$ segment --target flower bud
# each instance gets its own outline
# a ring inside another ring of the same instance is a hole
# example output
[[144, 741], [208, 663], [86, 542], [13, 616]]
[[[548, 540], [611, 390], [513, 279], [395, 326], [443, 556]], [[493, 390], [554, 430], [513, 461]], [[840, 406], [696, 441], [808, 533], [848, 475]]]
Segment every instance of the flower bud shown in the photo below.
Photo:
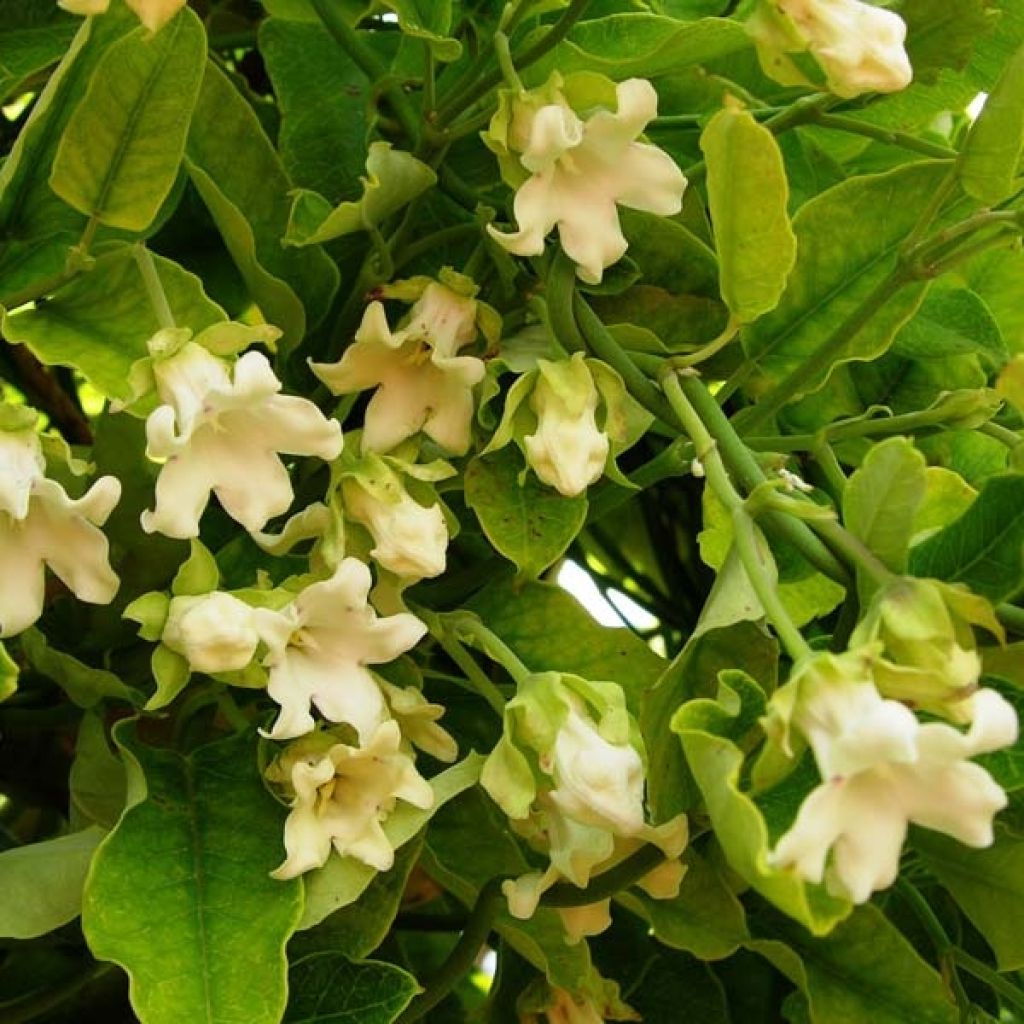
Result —
[[185, 657], [193, 670], [208, 673], [233, 671], [245, 668], [254, 656], [260, 637], [255, 625], [252, 607], [227, 593], [215, 592], [207, 595], [174, 597], [170, 603], [162, 641], [168, 648]]
[[563, 362], [537, 361], [540, 372], [530, 402], [538, 420], [535, 433], [524, 437], [527, 460], [542, 481], [554, 487], [565, 496], [571, 497], [582, 493], [602, 475], [610, 449], [609, 436], [596, 425], [598, 390], [581, 354]]

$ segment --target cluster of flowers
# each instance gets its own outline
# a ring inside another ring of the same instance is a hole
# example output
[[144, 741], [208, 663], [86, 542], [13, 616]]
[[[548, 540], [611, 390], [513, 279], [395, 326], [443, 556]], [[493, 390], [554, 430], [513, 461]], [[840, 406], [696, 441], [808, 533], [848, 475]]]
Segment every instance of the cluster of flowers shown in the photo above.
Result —
[[[809, 747], [823, 782], [804, 799], [792, 827], [777, 843], [769, 862], [814, 883], [824, 882], [833, 894], [860, 903], [895, 881], [909, 823], [942, 832], [973, 848], [993, 843], [993, 816], [1007, 804], [1006, 795], [984, 768], [967, 759], [1014, 744], [1018, 731], [1017, 713], [995, 689], [979, 687], [981, 660], [974, 647], [973, 626], [980, 626], [1003, 640], [1003, 630], [987, 602], [961, 587], [924, 579], [900, 578], [878, 591], [844, 654], [817, 653], [796, 666], [789, 681], [773, 695], [765, 725], [769, 741], [754, 774], [761, 785], [770, 785]], [[949, 723], [968, 726], [963, 733]]]

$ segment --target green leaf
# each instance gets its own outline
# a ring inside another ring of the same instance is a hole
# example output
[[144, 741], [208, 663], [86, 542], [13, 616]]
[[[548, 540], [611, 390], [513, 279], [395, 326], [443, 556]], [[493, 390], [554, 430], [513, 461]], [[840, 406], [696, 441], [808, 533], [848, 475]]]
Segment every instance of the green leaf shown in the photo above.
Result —
[[731, 868], [754, 889], [817, 936], [825, 935], [852, 910], [850, 903], [829, 896], [823, 886], [809, 886], [790, 872], [768, 867], [769, 836], [763, 816], [751, 798], [739, 788], [744, 756], [738, 744], [764, 711], [765, 698], [754, 682], [742, 672], [729, 671], [720, 674], [720, 700], [695, 699], [682, 706], [671, 720], [671, 729], [680, 737], [687, 761], [702, 795], [716, 837]]
[[111, 672], [89, 666], [70, 655], [59, 651], [49, 646], [46, 637], [37, 628], [30, 628], [19, 635], [22, 651], [29, 665], [36, 671], [59, 685], [76, 705], [83, 708], [91, 708], [105, 698], [119, 699], [138, 704], [139, 694]]
[[921, 360], [940, 359], [952, 356], [975, 354], [982, 356], [989, 365], [1000, 366], [1006, 361], [1008, 354], [999, 326], [984, 301], [974, 292], [965, 288], [936, 286], [930, 289], [917, 313], [900, 329], [893, 341], [891, 352], [908, 359]]
[[[942, 162], [921, 162], [907, 165], [885, 173], [849, 179], [804, 204], [792, 222], [799, 246], [797, 260], [779, 307], [743, 332], [742, 339], [754, 373], [748, 387], [756, 396], [771, 390], [781, 379], [801, 367], [895, 267], [898, 249], [947, 170]], [[853, 360], [870, 360], [885, 351], [899, 327], [914, 313], [925, 292], [922, 284], [907, 285], [877, 313], [836, 356], [834, 362], [804, 385], [794, 398], [822, 387], [835, 365]]]
[[745, 111], [731, 105], [714, 115], [701, 136], [701, 147], [706, 159], [708, 196], [720, 269], [721, 294], [732, 315], [745, 324], [776, 308], [796, 259], [796, 242], [787, 211], [789, 192], [782, 156], [773, 134]]
[[189, 132], [185, 162], [190, 177], [211, 214], [250, 293], [268, 322], [282, 328], [285, 352], [295, 346], [325, 315], [339, 282], [338, 270], [321, 248], [287, 249], [280, 245], [288, 224], [292, 184], [253, 110], [222, 71], [211, 63], [207, 69]]
[[[650, 78], [660, 74], [680, 72], [683, 68], [699, 65], [751, 48], [753, 43], [740, 22], [732, 19], [706, 18], [695, 21], [678, 21], [672, 18], [643, 13], [622, 13], [580, 22], [548, 56], [529, 69], [527, 77], [530, 83], [542, 80], [554, 69], [563, 74], [581, 70], [598, 71], [618, 81], [634, 76]], [[525, 42], [526, 47], [543, 37], [549, 29], [543, 27], [536, 30]]]
[[88, 89], [71, 116], [58, 148], [50, 179], [52, 189], [77, 210], [102, 224], [139, 232], [149, 227], [174, 184], [184, 151], [186, 134], [204, 72], [207, 36], [198, 17], [187, 8], [155, 35], [141, 26], [109, 47], [94, 71]]
[[0, 851], [0, 890], [5, 894], [0, 906], [0, 938], [29, 939], [43, 935], [74, 919], [81, 911], [83, 886], [95, 851], [105, 833], [101, 828], [91, 827], [83, 831], [41, 842]]
[[355, 963], [339, 953], [323, 952], [307, 956], [296, 962], [289, 973], [289, 987], [291, 994], [282, 1024], [392, 1024], [421, 988], [414, 977], [394, 964], [371, 961]]
[[923, 862], [950, 893], [993, 950], [1000, 971], [1015, 971], [1024, 968], [1024, 934], [1019, 925], [1024, 909], [1024, 839], [999, 831], [994, 845], [986, 849], [971, 849], [948, 837], [932, 831], [916, 830], [913, 835], [913, 844]]
[[978, 493], [956, 473], [941, 466], [930, 466], [925, 469], [926, 487], [924, 498], [915, 515], [913, 525], [914, 532], [913, 543], [918, 543], [940, 530], [966, 512], [976, 497]]
[[[25, 343], [39, 360], [48, 365], [64, 365], [80, 370], [90, 383], [106, 397], [127, 400], [132, 397], [128, 374], [133, 363], [149, 354], [145, 343], [160, 327], [147, 295], [130, 247], [122, 247], [98, 258], [92, 270], [76, 278], [45, 303], [2, 317], [3, 334], [11, 343]], [[198, 331], [226, 318], [224, 311], [207, 297], [198, 278], [171, 261], [153, 255], [161, 281], [177, 324]]]
[[372, 229], [436, 183], [436, 174], [430, 167], [408, 153], [392, 149], [390, 143], [377, 141], [371, 144], [366, 163], [366, 177], [362, 178], [363, 194], [359, 201], [344, 202], [335, 208], [321, 196], [308, 190], [298, 190], [295, 195], [284, 239], [286, 245], [298, 247], [321, 243], [349, 234]]
[[387, 938], [405, 892], [409, 877], [418, 860], [423, 845], [420, 836], [397, 849], [393, 866], [388, 871], [376, 873], [366, 888], [356, 901], [332, 913], [316, 926], [296, 933], [289, 944], [289, 960], [315, 952], [331, 951], [355, 960], [368, 956]]
[[401, 32], [426, 43], [437, 60], [447, 62], [458, 60], [463, 48], [457, 40], [450, 37], [452, 25], [452, 0], [381, 0], [381, 4], [396, 14]]
[[522, 470], [519, 454], [513, 446], [490, 455], [473, 459], [465, 471], [465, 496], [467, 505], [475, 512], [485, 534], [495, 549], [516, 565], [522, 577], [534, 578], [560, 558], [582, 528], [586, 517], [587, 501], [585, 496], [565, 497], [540, 482], [530, 472], [521, 483]]
[[985, 0], [906, 0], [898, 11], [907, 25], [906, 49], [914, 71], [914, 81], [931, 85], [938, 80], [940, 70], [948, 68], [961, 70], [968, 64], [977, 39], [993, 29]]
[[1024, 105], [1024, 47], [1020, 47], [1004, 68], [1001, 75], [967, 137], [958, 164], [959, 177], [964, 191], [987, 206], [999, 203], [1014, 192], [1024, 141], [1024, 118], [1020, 115]]
[[809, 1005], [809, 1020], [814, 1024], [861, 1024], [956, 1024], [957, 1012], [938, 973], [925, 963], [906, 939], [876, 906], [866, 905], [858, 908], [827, 937], [812, 938], [805, 930], [774, 913], [765, 913], [761, 933], [767, 937], [750, 942], [749, 947], [767, 958], [804, 992]]
[[259, 29], [259, 48], [274, 87], [281, 114], [278, 148], [285, 171], [297, 186], [315, 191], [333, 203], [350, 194], [352, 186], [364, 169], [367, 152], [368, 111], [370, 107], [370, 85], [365, 75], [345, 55], [313, 14], [314, 24], [274, 17], [261, 22]]
[[18, 667], [8, 653], [4, 645], [0, 642], [0, 704], [16, 692], [19, 672]]
[[201, 596], [216, 590], [220, 583], [220, 573], [216, 560], [208, 548], [197, 539], [189, 540], [190, 548], [189, 557], [181, 564], [171, 584], [171, 591], [174, 596]]
[[553, 671], [570, 673], [590, 680], [613, 680], [623, 687], [630, 710], [638, 714], [642, 695], [659, 679], [667, 663], [629, 629], [604, 626], [598, 623], [574, 597], [559, 586], [544, 582], [530, 582], [520, 585], [508, 579], [494, 581], [474, 596], [468, 607], [477, 613], [488, 628], [500, 637], [533, 672]]
[[[348, 907], [361, 897], [378, 875], [376, 871], [353, 857], [332, 856], [323, 867], [304, 876], [305, 896], [303, 916], [298, 926], [300, 930], [312, 928], [342, 908]], [[413, 839], [436, 812], [446, 803], [476, 784], [484, 759], [482, 755], [472, 751], [466, 758], [429, 780], [434, 793], [434, 805], [425, 811], [401, 801], [382, 826], [391, 846], [397, 850]]]
[[[661, 287], [673, 295], [692, 294], [718, 298], [719, 269], [715, 254], [706, 243], [685, 226], [671, 219], [622, 208], [620, 215], [622, 229], [629, 242], [629, 256], [643, 272], [643, 287]], [[629, 296], [634, 292], [631, 288], [624, 295]], [[646, 317], [641, 322], [647, 324]]]
[[850, 478], [843, 495], [842, 505], [844, 525], [892, 572], [902, 573], [906, 572], [910, 542], [914, 532], [917, 513], [925, 497], [927, 486], [925, 459], [910, 440], [900, 437], [891, 437], [873, 446], [858, 469]]
[[91, 824], [101, 825], [107, 831], [114, 827], [124, 807], [126, 796], [126, 783], [124, 765], [109, 747], [102, 719], [94, 712], [88, 712], [82, 717], [75, 744], [75, 758], [72, 764], [69, 781], [70, 799], [70, 819], [74, 827], [83, 828]]
[[726, 883], [718, 869], [691, 848], [686, 851], [683, 859], [687, 869], [678, 896], [668, 900], [656, 900], [638, 892], [623, 894], [615, 898], [648, 921], [656, 938], [665, 945], [691, 953], [703, 960], [717, 960], [730, 956], [749, 938], [742, 904]]
[[974, 591], [996, 602], [1013, 598], [1024, 582], [1024, 474], [1009, 473], [988, 477], [977, 498], [960, 518], [915, 548], [911, 555], [911, 570], [916, 575], [965, 584]]
[[79, 26], [79, 21], [48, 2], [28, 3], [24, 0], [3, 0], [0, 4], [0, 51], [4, 55], [0, 73], [0, 101], [5, 101], [22, 89], [26, 79], [56, 62], [63, 56]]
[[284, 811], [265, 790], [258, 771], [255, 734], [240, 734], [187, 755], [146, 747], [137, 739], [134, 722], [116, 726], [114, 734], [134, 774], [133, 789], [145, 791], [145, 798], [133, 804], [98, 851], [87, 882], [83, 910], [83, 930], [94, 957], [119, 963], [132, 976], [131, 1003], [142, 1024], [180, 1024], [181, 1020], [206, 1024], [278, 1024], [286, 1004], [286, 965], [284, 947], [301, 914], [301, 883], [276, 881], [268, 876], [281, 857]]

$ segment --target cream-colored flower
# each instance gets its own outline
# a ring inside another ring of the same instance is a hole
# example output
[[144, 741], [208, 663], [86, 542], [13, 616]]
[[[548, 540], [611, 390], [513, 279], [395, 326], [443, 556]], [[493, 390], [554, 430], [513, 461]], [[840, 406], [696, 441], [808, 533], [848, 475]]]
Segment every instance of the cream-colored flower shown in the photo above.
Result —
[[444, 728], [437, 724], [445, 711], [444, 706], [428, 702], [420, 691], [413, 687], [398, 687], [379, 679], [379, 684], [386, 697], [392, 715], [399, 724], [404, 739], [439, 760], [448, 763], [454, 762], [458, 755], [458, 747], [456, 741]]
[[905, 706], [881, 697], [868, 679], [802, 693], [792, 723], [807, 736], [824, 782], [804, 800], [793, 826], [780, 840], [769, 859], [773, 866], [789, 869], [815, 884], [825, 880], [833, 893], [862, 903], [895, 880], [909, 823], [943, 832], [972, 847], [985, 847], [993, 841], [992, 818], [1007, 803], [1004, 792], [984, 769], [966, 759], [1014, 743], [1017, 733], [1017, 717], [1011, 706], [995, 690], [979, 690], [972, 697], [971, 726], [966, 734], [939, 722], [920, 725]]
[[303, 398], [280, 395], [281, 386], [265, 356], [252, 350], [232, 364], [190, 341], [170, 357], [154, 361], [153, 374], [162, 404], [147, 419], [148, 456], [164, 462], [156, 485], [156, 508], [142, 514], [143, 529], [177, 538], [198, 537], [200, 518], [213, 491], [228, 514], [252, 533], [261, 530], [269, 519], [286, 511], [294, 497], [289, 475], [278, 453], [335, 459], [343, 449], [340, 424], [324, 417], [313, 403]]
[[313, 371], [337, 395], [378, 387], [366, 410], [362, 442], [364, 451], [386, 452], [421, 430], [452, 454], [464, 454], [469, 448], [474, 401], [472, 388], [482, 380], [486, 369], [481, 359], [456, 354], [477, 337], [477, 301], [437, 282], [430, 282], [412, 308], [406, 324], [392, 333], [382, 303], [373, 301], [367, 308], [352, 345], [337, 364], [312, 364]]
[[344, 481], [343, 488], [345, 512], [348, 517], [367, 527], [376, 544], [369, 554], [381, 567], [405, 579], [433, 578], [444, 572], [449, 535], [440, 504], [423, 506], [409, 494], [397, 473], [391, 472], [389, 481], [391, 485], [384, 495], [379, 487], [371, 491], [362, 486], [357, 478]]
[[366, 600], [373, 581], [368, 566], [350, 556], [342, 561], [331, 578], [307, 587], [271, 621], [277, 623], [263, 635], [270, 650], [266, 662], [269, 669], [268, 693], [282, 708], [269, 736], [275, 739], [295, 738], [312, 730], [315, 724], [309, 707], [314, 704], [329, 722], [350, 724], [365, 744], [389, 715], [379, 684], [365, 666], [390, 662], [413, 647], [427, 631], [423, 623], [408, 612], [380, 618]]
[[99, 527], [104, 524], [121, 496], [120, 482], [112, 476], [101, 477], [79, 500], [71, 499], [60, 484], [44, 476], [45, 463], [38, 435], [30, 429], [0, 430], [0, 637], [11, 637], [32, 625], [43, 612], [45, 571], [47, 565], [81, 600], [99, 605], [111, 602], [120, 584], [109, 563], [109, 545]]
[[556, 488], [561, 494], [571, 497], [582, 493], [603, 474], [610, 448], [609, 436], [597, 427], [596, 416], [599, 393], [582, 355], [560, 363], [538, 360], [539, 374], [529, 402], [537, 417], [536, 433], [524, 437], [527, 461], [542, 481]]
[[[156, 32], [175, 16], [186, 4], [186, 0], [126, 0], [127, 6], [134, 11], [143, 25], [152, 32]], [[105, 13], [109, 6], [109, 0], [58, 0], [58, 6], [71, 13], [83, 16], [93, 16]]]
[[894, 92], [906, 88], [913, 79], [913, 70], [904, 47], [906, 24], [898, 14], [859, 0], [770, 0], [748, 21], [748, 28], [758, 45], [763, 67], [768, 75], [786, 85], [806, 84], [806, 80], [785, 54], [808, 50], [825, 72], [829, 89], [836, 95], [849, 98], [868, 92]]
[[186, 658], [192, 670], [207, 673], [235, 671], [243, 669], [251, 662], [261, 638], [257, 623], [258, 616], [274, 614], [252, 607], [230, 594], [222, 592], [214, 592], [200, 596], [178, 596], [171, 599], [161, 640], [164, 645]]
[[542, 254], [546, 236], [557, 226], [563, 250], [578, 266], [578, 274], [586, 282], [600, 283], [604, 270], [622, 258], [628, 246], [620, 228], [617, 205], [667, 216], [679, 212], [686, 180], [672, 159], [657, 147], [636, 141], [657, 110], [657, 93], [647, 80], [630, 79], [616, 85], [617, 111], [600, 110], [583, 121], [556, 89], [550, 103], [537, 107], [527, 94], [514, 108], [509, 139], [529, 177], [517, 190], [513, 207], [519, 231], [506, 234], [488, 226], [493, 237], [509, 251], [525, 257]]
[[401, 749], [401, 732], [396, 721], [383, 721], [360, 747], [337, 742], [323, 749], [327, 737], [320, 735], [299, 743], [286, 753], [270, 777], [290, 783], [295, 798], [284, 828], [285, 862], [271, 874], [277, 879], [289, 879], [325, 864], [333, 847], [341, 856], [351, 856], [379, 871], [387, 871], [394, 863], [394, 850], [382, 827], [400, 799], [420, 809], [429, 809], [435, 800], [432, 788], [417, 772], [411, 756]]

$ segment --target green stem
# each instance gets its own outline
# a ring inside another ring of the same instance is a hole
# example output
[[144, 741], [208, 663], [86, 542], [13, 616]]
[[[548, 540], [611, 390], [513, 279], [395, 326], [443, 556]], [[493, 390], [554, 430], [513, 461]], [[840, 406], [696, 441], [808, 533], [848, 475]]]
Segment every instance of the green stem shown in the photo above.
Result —
[[424, 42], [425, 50], [425, 65], [422, 104], [423, 115], [425, 119], [430, 120], [436, 107], [436, 62], [432, 48], [429, 42]]
[[958, 965], [991, 988], [1003, 999], [1018, 1010], [1024, 1011], [1024, 992], [1008, 979], [1002, 977], [997, 971], [958, 947], [954, 947], [952, 951], [953, 958]]
[[906, 250], [913, 249], [920, 241], [939, 215], [946, 202], [955, 191], [958, 183], [958, 165], [954, 164], [950, 168], [943, 180], [933, 194], [907, 239], [905, 245]]
[[[333, 0], [310, 0], [314, 10], [329, 34], [371, 81], [378, 82], [387, 80], [391, 74], [388, 68], [346, 20]], [[411, 102], [399, 85], [391, 84], [384, 87], [384, 92], [409, 139], [413, 141], [418, 140], [421, 133], [422, 123]]]
[[[748, 432], [772, 420], [777, 413], [791, 401], [803, 394], [812, 383], [843, 357], [850, 342], [910, 279], [902, 270], [896, 269], [878, 283], [849, 316], [804, 360], [746, 413], [744, 419], [744, 431]], [[753, 370], [756, 361], [750, 360], [742, 367], [742, 380]]]
[[462, 612], [448, 612], [438, 616], [450, 639], [464, 640], [480, 650], [505, 669], [517, 684], [522, 682], [532, 673], [515, 652], [491, 630], [486, 627], [475, 614]]
[[669, 359], [669, 365], [677, 369], [691, 368], [698, 365], [715, 355], [733, 340], [739, 332], [741, 324], [731, 317], [726, 326], [720, 334], [710, 342], [693, 352], [685, 355], [674, 356]]
[[882, 143], [935, 158], [944, 159], [954, 158], [958, 155], [956, 150], [901, 132], [895, 131], [848, 116], [820, 112], [810, 119], [812, 123], [825, 128], [863, 136]]
[[996, 613], [999, 620], [1008, 630], [1020, 636], [1024, 637], [1024, 609], [1007, 603], [996, 606]]
[[[647, 490], [664, 480], [690, 474], [694, 446], [688, 439], [680, 438], [668, 445], [657, 455], [627, 477], [638, 490]], [[598, 489], [589, 502], [587, 523], [597, 522], [635, 497], [636, 492], [608, 483]]]
[[709, 485], [732, 518], [736, 551], [768, 620], [775, 629], [785, 648], [795, 661], [810, 655], [810, 648], [788, 614], [778, 595], [776, 579], [763, 560], [756, 527], [742, 497], [732, 483], [714, 437], [684, 394], [677, 375], [668, 373], [662, 383], [670, 404], [694, 443], [697, 456], [703, 463]]
[[896, 892], [910, 905], [934, 945], [943, 977], [947, 981], [957, 1004], [961, 1024], [969, 1024], [972, 1018], [972, 1005], [957, 971], [954, 955], [955, 947], [932, 908], [922, 894], [906, 878], [899, 878], [895, 885]]
[[582, 907], [610, 898], [624, 889], [628, 889], [662, 864], [667, 858], [657, 846], [646, 844], [612, 868], [592, 878], [587, 886], [582, 888], [566, 882], [557, 883], [545, 892], [540, 901], [543, 906], [558, 908]]
[[503, 32], [498, 31], [494, 37], [494, 48], [505, 84], [508, 88], [518, 92], [524, 91], [524, 86], [517, 73], [510, 50], [508, 36]]
[[860, 569], [879, 584], [883, 584], [893, 578], [893, 573], [856, 537], [842, 526], [837, 520], [812, 520], [809, 525], [832, 551], [836, 552], [848, 565]]
[[444, 999], [472, 968], [491, 931], [501, 903], [501, 879], [495, 878], [487, 882], [480, 890], [461, 935], [444, 961], [427, 984], [425, 990], [415, 998], [397, 1019], [397, 1024], [410, 1024], [421, 1019]]
[[144, 287], [156, 318], [161, 329], [176, 329], [176, 322], [153, 259], [150, 252], [143, 243], [139, 243], [135, 246], [133, 254], [143, 280]]
[[556, 341], [569, 353], [586, 351], [586, 346], [577, 324], [573, 309], [576, 285], [576, 272], [575, 263], [558, 247], [548, 276], [546, 285], [548, 318]]
[[[514, 57], [514, 63], [520, 72], [534, 64], [561, 42], [572, 28], [582, 17], [592, 0], [572, 0], [558, 21], [553, 24], [547, 33], [526, 51]], [[441, 104], [437, 120], [440, 127], [449, 124], [460, 114], [484, 98], [492, 89], [501, 84], [503, 77], [502, 70], [486, 73], [476, 82]]]
[[432, 233], [403, 248], [394, 258], [393, 265], [396, 271], [416, 259], [424, 255], [437, 252], [437, 250], [451, 243], [456, 243], [480, 236], [480, 226], [476, 223], [464, 223], [449, 226]]
[[1014, 431], [993, 422], [987, 422], [977, 428], [980, 432], [997, 440], [1011, 450], [1013, 450], [1024, 443], [1024, 437]]
[[[748, 493], [768, 479], [753, 454], [737, 433], [716, 400], [697, 376], [687, 375], [681, 379], [681, 389], [715, 438], [728, 470]], [[852, 581], [846, 569], [811, 530], [808, 524], [780, 512], [768, 511], [761, 516], [762, 523], [770, 533], [786, 539], [800, 552], [807, 561], [825, 575], [846, 587], [850, 586]]]
[[114, 969], [114, 964], [102, 963], [93, 966], [61, 985], [7, 1005], [3, 1015], [4, 1024], [24, 1024], [35, 1019], [52, 1010], [73, 997], [86, 986], [103, 977]]
[[813, 457], [824, 475], [830, 489], [832, 498], [837, 505], [841, 504], [847, 481], [841, 466], [830, 444], [822, 440], [812, 448]]
[[459, 640], [446, 632], [442, 632], [436, 639], [449, 658], [461, 669], [474, 691], [486, 701], [499, 716], [503, 716], [506, 701], [498, 688], [487, 676]]
[[634, 364], [580, 294], [576, 291], [573, 304], [577, 322], [588, 346], [598, 358], [609, 364], [621, 376], [629, 393], [655, 417], [670, 426], [676, 424], [676, 418], [671, 408], [645, 374]]

